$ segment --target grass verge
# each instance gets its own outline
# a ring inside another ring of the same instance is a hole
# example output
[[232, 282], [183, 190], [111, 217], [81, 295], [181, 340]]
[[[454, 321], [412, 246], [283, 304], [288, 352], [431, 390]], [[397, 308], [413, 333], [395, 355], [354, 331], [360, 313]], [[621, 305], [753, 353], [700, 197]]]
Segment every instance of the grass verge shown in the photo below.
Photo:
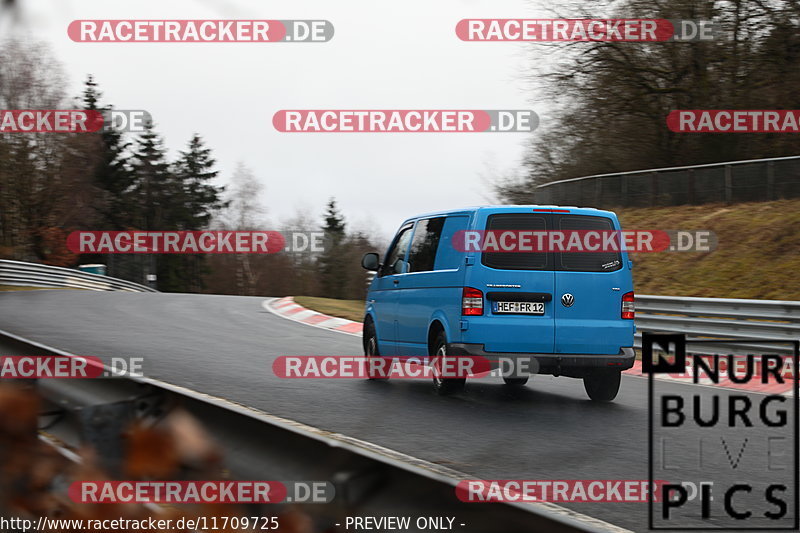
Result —
[[363, 321], [365, 303], [361, 300], [343, 300], [328, 298], [300, 296], [296, 296], [294, 299], [296, 303], [305, 307], [327, 315], [343, 318], [359, 322]]
[[709, 252], [672, 252], [632, 254], [635, 292], [642, 294], [706, 297], [800, 300], [800, 199], [764, 202], [645, 208], [621, 208], [617, 210], [623, 229], [694, 230], [712, 230], [719, 240], [716, 250]]

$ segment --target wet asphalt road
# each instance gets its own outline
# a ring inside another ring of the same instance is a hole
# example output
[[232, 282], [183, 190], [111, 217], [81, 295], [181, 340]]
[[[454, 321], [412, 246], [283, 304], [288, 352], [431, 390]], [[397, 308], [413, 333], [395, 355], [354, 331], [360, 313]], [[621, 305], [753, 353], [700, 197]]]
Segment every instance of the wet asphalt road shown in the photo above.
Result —
[[[613, 404], [593, 404], [588, 399], [579, 380], [536, 375], [525, 388], [511, 389], [497, 377], [471, 381], [464, 393], [451, 397], [436, 397], [428, 380], [377, 382], [357, 380], [285, 380], [273, 375], [270, 363], [279, 355], [360, 355], [360, 339], [283, 319], [261, 308], [262, 297], [45, 290], [0, 293], [0, 329], [78, 354], [112, 357], [142, 357], [145, 375], [248, 405], [273, 414], [364, 440], [485, 479], [647, 479], [647, 380], [625, 375], [619, 396]], [[727, 438], [728, 455], [742, 444], [705, 428], [685, 427], [669, 441], [670, 456], [687, 471], [697, 468], [697, 442], [707, 440], [706, 470], [719, 459], [717, 480], [745, 480], [763, 485], [788, 474], [765, 468], [766, 444], [754, 434], [735, 469], [726, 465], [719, 438]], [[647, 508], [645, 503], [561, 503], [565, 507], [635, 531], [647, 531]], [[713, 389], [666, 382], [658, 390], [710, 398]], [[760, 495], [752, 502], [754, 514], [773, 509]], [[791, 514], [793, 492], [786, 493]], [[762, 396], [749, 395], [755, 404]], [[748, 435], [744, 428], [737, 435]]]

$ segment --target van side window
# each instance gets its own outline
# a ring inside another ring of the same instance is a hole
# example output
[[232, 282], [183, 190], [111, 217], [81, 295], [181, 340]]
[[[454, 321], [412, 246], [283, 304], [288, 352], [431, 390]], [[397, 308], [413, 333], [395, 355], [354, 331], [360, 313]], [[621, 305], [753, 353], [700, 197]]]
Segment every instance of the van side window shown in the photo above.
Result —
[[404, 265], [405, 258], [411, 236], [412, 225], [408, 225], [400, 230], [394, 240], [387, 254], [380, 272], [380, 276], [399, 274], [405, 272]]
[[445, 220], [441, 234], [439, 245], [434, 266], [434, 270], [438, 271], [442, 270], [457, 269], [464, 261], [464, 252], [457, 249], [453, 242], [457, 232], [467, 230], [469, 225], [469, 217], [465, 215], [448, 215]]
[[445, 219], [443, 216], [438, 218], [426, 219], [417, 222], [412, 243], [411, 244], [409, 256], [409, 272], [417, 272], [430, 271], [434, 270], [434, 264]]

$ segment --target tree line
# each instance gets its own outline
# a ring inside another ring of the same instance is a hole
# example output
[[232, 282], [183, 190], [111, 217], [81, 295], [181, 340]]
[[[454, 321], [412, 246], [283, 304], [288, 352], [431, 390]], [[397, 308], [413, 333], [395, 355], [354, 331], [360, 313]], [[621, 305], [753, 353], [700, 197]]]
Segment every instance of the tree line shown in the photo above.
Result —
[[[209, 256], [200, 254], [102, 255], [75, 254], [66, 247], [66, 236], [73, 230], [134, 230], [151, 231], [220, 229], [239, 230], [264, 230], [262, 211], [258, 198], [263, 185], [246, 166], [239, 164], [228, 187], [221, 185], [213, 151], [196, 132], [174, 159], [170, 159], [163, 139], [151, 121], [136, 135], [105, 127], [101, 133], [0, 133], [0, 258], [39, 262], [68, 267], [90, 263], [107, 264], [110, 275], [142, 283], [153, 273], [160, 291], [267, 295], [301, 294], [360, 299], [365, 292], [365, 275], [359, 265], [361, 254], [375, 247], [364, 233], [346, 231], [346, 223], [332, 198], [320, 222], [300, 215], [280, 229], [308, 231], [321, 229], [332, 244], [323, 254], [296, 254]], [[68, 99], [63, 91], [65, 81], [62, 68], [48, 48], [42, 44], [14, 39], [0, 43], [0, 109], [80, 109], [106, 112], [114, 107], [105, 101], [96, 80], [89, 74], [79, 97]]]
[[760, 133], [756, 134], [675, 133], [666, 128], [666, 117], [672, 109], [800, 109], [800, 4], [795, 0], [599, 0], [592, 2], [562, 2], [556, 18], [649, 18], [714, 21], [716, 36], [712, 41], [635, 43], [627, 42], [583, 42], [531, 45], [533, 67], [529, 73], [537, 93], [537, 101], [547, 103], [539, 130], [531, 137], [522, 169], [510, 176], [494, 176], [493, 185], [498, 198], [513, 203], [530, 203], [535, 185], [582, 176], [654, 168], [800, 154], [800, 139], [797, 135]]

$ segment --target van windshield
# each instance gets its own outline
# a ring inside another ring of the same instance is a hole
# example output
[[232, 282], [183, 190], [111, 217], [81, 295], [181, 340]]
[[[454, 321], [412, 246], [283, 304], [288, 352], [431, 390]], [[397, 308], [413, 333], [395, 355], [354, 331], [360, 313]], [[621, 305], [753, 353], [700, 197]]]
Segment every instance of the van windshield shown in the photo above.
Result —
[[[621, 254], [617, 251], [578, 252], [543, 251], [537, 252], [483, 252], [481, 260], [482, 264], [492, 268], [508, 270], [547, 270], [597, 272], [608, 272], [622, 268]], [[526, 213], [493, 214], [488, 217], [486, 229], [494, 232], [503, 230], [522, 231], [534, 231], [557, 230], [568, 232], [573, 231], [614, 231], [613, 220], [603, 216]]]

